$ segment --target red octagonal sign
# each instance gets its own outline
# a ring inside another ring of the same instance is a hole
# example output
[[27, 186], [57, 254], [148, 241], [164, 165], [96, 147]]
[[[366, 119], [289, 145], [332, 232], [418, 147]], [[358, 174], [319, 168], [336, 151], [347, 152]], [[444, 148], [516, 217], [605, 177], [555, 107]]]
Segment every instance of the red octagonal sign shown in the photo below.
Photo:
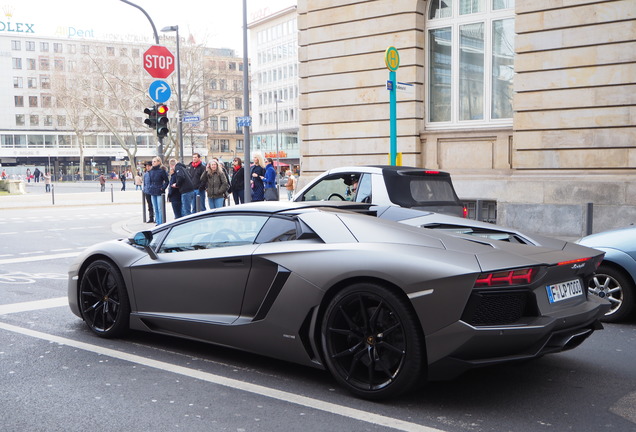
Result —
[[143, 61], [144, 69], [154, 78], [166, 78], [174, 72], [175, 66], [175, 60], [174, 56], [166, 47], [158, 45], [153, 45], [143, 54]]

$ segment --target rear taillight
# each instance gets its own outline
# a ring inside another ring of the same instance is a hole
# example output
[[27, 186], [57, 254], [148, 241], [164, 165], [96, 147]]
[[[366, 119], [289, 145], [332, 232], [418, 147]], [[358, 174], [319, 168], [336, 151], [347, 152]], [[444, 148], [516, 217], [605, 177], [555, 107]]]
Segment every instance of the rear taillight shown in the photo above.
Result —
[[467, 218], [468, 216], [468, 208], [465, 206], [463, 206], [462, 214], [463, 218]]
[[475, 283], [474, 287], [495, 287], [510, 286], [531, 284], [533, 279], [537, 272], [535, 268], [522, 268], [524, 269], [506, 270], [488, 273], [483, 273], [479, 275]]
[[583, 258], [571, 260], [560, 262], [556, 265], [560, 266], [565, 265], [582, 263], [587, 261], [591, 259], [591, 257], [586, 257], [588, 258]]

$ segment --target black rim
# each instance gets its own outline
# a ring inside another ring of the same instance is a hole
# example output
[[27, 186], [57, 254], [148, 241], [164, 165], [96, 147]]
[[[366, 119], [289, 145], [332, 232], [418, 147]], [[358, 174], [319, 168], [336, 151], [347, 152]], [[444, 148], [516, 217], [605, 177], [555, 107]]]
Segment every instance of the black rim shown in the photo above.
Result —
[[381, 297], [368, 293], [355, 293], [344, 297], [336, 304], [328, 318], [325, 337], [326, 339], [327, 355], [339, 374], [349, 385], [364, 391], [377, 390], [387, 387], [396, 379], [404, 364], [406, 357], [406, 336], [402, 322], [393, 309]]
[[107, 268], [99, 266], [89, 268], [84, 276], [80, 294], [80, 298], [82, 309], [82, 313], [85, 320], [91, 328], [98, 332], [106, 332], [114, 326], [118, 318], [120, 307], [120, 302], [118, 286], [116, 279], [112, 272]]

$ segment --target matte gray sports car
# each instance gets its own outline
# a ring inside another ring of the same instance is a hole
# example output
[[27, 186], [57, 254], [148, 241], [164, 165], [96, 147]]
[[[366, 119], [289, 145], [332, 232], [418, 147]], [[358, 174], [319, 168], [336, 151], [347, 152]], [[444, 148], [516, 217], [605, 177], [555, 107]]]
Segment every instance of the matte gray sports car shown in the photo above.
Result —
[[117, 337], [132, 329], [178, 336], [224, 345], [314, 367], [326, 368], [342, 386], [362, 398], [377, 399], [393, 396], [413, 388], [423, 378], [452, 377], [469, 368], [536, 357], [573, 348], [601, 326], [597, 319], [609, 309], [608, 302], [586, 293], [587, 282], [604, 256], [601, 252], [568, 242], [556, 249], [414, 227], [374, 217], [374, 209], [365, 204], [268, 202], [229, 207], [192, 215], [135, 235], [133, 239], [110, 241], [88, 248], [69, 270], [69, 293], [70, 310], [83, 319], [94, 333], [103, 337]]

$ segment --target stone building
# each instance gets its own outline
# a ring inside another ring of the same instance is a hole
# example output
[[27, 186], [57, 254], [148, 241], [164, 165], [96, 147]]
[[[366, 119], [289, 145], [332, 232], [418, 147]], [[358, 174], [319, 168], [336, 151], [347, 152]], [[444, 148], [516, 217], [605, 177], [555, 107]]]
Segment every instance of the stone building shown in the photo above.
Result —
[[632, 0], [373, 0], [298, 0], [302, 176], [305, 180], [332, 166], [350, 164], [387, 163], [389, 148], [389, 94], [385, 86], [389, 74], [384, 62], [385, 50], [394, 45], [401, 56], [396, 80], [414, 85], [414, 93], [398, 94], [397, 115], [398, 150], [404, 164], [444, 170], [452, 173], [459, 196], [466, 201], [496, 205], [498, 223], [531, 231], [575, 237], [585, 233], [589, 216], [594, 232], [636, 222], [636, 2]]

